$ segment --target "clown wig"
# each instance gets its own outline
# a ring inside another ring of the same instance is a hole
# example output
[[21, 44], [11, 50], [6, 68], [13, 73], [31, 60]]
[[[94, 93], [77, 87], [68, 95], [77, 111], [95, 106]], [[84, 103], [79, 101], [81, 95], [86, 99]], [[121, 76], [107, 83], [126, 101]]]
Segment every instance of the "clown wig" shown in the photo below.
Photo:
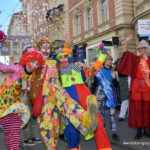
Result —
[[28, 63], [27, 62], [33, 61], [31, 60], [36, 60], [38, 63], [40, 68], [41, 67], [42, 67], [44, 63], [44, 59], [42, 53], [37, 50], [33, 48], [30, 48], [28, 51], [23, 54], [22, 55], [20, 61], [20, 63], [23, 67], [24, 66]]

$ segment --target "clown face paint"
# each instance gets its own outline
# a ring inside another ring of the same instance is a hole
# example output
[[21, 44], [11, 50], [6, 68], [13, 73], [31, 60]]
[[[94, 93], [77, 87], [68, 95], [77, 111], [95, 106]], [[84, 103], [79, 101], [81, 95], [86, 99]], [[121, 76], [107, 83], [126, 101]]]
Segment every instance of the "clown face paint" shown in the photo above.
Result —
[[69, 64], [68, 55], [69, 54], [66, 54], [59, 56], [60, 60], [60, 63], [62, 67], [64, 67], [68, 65]]
[[36, 70], [39, 66], [37, 61], [35, 60], [31, 60], [33, 61], [27, 62], [26, 67], [29, 72], [32, 72]]
[[45, 58], [46, 60], [48, 58], [51, 52], [50, 48], [50, 44], [46, 43], [43, 43], [42, 48], [41, 46], [41, 51], [43, 55]]

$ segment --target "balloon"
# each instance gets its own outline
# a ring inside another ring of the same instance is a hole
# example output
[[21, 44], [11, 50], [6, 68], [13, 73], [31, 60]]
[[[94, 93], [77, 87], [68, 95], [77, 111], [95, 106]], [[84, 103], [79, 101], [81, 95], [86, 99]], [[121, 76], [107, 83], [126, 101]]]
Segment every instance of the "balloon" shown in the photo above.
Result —
[[101, 43], [98, 47], [98, 49], [103, 50], [104, 46], [105, 45]]
[[0, 31], [0, 42], [3, 42], [6, 38], [6, 37], [5, 33], [1, 30]]
[[102, 51], [100, 49], [96, 49], [96, 52], [99, 53]]

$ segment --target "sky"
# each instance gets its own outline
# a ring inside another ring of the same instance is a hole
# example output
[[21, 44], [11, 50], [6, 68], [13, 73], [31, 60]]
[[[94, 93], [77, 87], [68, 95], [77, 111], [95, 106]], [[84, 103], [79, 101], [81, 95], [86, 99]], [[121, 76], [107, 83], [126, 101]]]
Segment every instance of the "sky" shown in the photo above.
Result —
[[[19, 0], [0, 0], [0, 30], [4, 31], [6, 35], [7, 33], [7, 31], [10, 20], [12, 15], [16, 12], [20, 11], [21, 9], [21, 4]], [[10, 57], [5, 56], [7, 57], [0, 56], [0, 62], [6, 63], [7, 65], [9, 58]]]
[[12, 15], [16, 12], [20, 11], [21, 9], [21, 4], [19, 0], [0, 0], [0, 30], [2, 30], [6, 33], [4, 34], [7, 34], [7, 31], [10, 20]]

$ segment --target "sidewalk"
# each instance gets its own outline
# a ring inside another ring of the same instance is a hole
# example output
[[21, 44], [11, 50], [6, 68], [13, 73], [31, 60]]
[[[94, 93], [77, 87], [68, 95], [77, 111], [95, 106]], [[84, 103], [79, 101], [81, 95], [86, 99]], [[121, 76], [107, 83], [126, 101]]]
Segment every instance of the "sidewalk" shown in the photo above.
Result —
[[[118, 122], [117, 120], [118, 130], [118, 134], [120, 138], [120, 141], [112, 141], [111, 138], [111, 133], [109, 127], [109, 122], [107, 119], [107, 125], [106, 130], [110, 139], [110, 140], [112, 147], [113, 150], [150, 150], [150, 138], [142, 137], [142, 139], [138, 140], [134, 140], [134, 137], [137, 131], [129, 128], [128, 127], [127, 119], [123, 122]], [[81, 146], [82, 150], [96, 150], [94, 139], [92, 139], [88, 141], [86, 141], [82, 138], [81, 142]], [[46, 150], [43, 144], [37, 144], [39, 145], [28, 147], [27, 146], [27, 150]], [[57, 150], [67, 150], [67, 146], [65, 142], [60, 140], [58, 144]], [[2, 133], [0, 133], [0, 150], [7, 150], [3, 141], [2, 137]], [[118, 121], [118, 117], [117, 115], [117, 119]], [[22, 148], [21, 150], [23, 150]]]

